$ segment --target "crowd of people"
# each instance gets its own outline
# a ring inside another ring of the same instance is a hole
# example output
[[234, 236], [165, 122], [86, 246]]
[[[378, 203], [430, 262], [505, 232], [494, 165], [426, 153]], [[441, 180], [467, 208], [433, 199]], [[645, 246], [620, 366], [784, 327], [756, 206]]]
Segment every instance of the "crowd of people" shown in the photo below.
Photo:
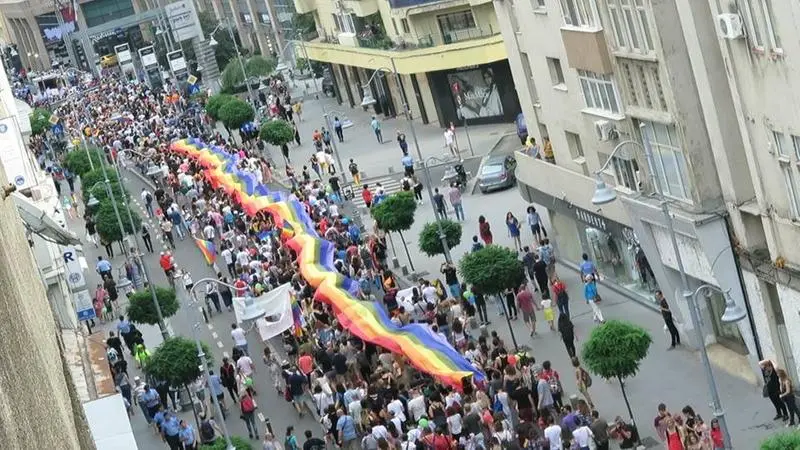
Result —
[[[241, 156], [239, 169], [250, 172], [262, 183], [274, 182], [274, 166], [257, 137], [239, 144], [213, 128], [201, 109], [183, 100], [171, 103], [145, 86], [108, 81], [79, 101], [61, 106], [60, 114], [69, 129], [82, 130], [87, 124], [102, 130], [92, 140], [110, 159], [152, 178], [157, 189], [140, 193], [147, 213], [159, 223], [157, 231], [143, 223], [141, 236], [160, 234], [172, 249], [179, 241], [193, 236], [216, 243], [220, 286], [206, 289], [206, 295], [218, 313], [231, 306], [232, 290], [239, 296], [247, 290], [257, 295], [288, 283], [299, 300], [301, 321], [284, 334], [281, 352], [265, 345], [262, 358], [270, 373], [254, 374], [255, 353], [248, 348], [245, 329], [232, 325], [233, 352], [210, 377], [194, 388], [197, 398], [213, 395], [238, 413], [215, 418], [205, 406], [198, 432], [167, 409], [169, 387], [148, 385], [137, 378], [129, 384], [126, 374], [115, 378], [131, 405], [139, 405], [145, 418], [160, 432], [171, 449], [192, 448], [220, 437], [218, 421], [237, 416], [245, 421], [251, 439], [261, 439], [255, 420], [255, 377], [270, 376], [273, 386], [301, 416], [312, 412], [322, 426], [321, 438], [312, 430], [305, 431], [305, 450], [336, 446], [354, 450], [515, 448], [535, 450], [607, 448], [615, 440], [621, 448], [635, 448], [640, 431], [619, 417], [607, 422], [591, 398], [592, 378], [577, 357], [566, 285], [556, 276], [553, 251], [535, 209], [529, 209], [526, 221], [537, 240], [535, 247], [517, 243], [530, 280], [495, 301], [461, 280], [453, 264], [442, 264], [441, 279], [433, 277], [403, 288], [387, 265], [386, 233], [376, 226], [363, 228], [344, 202], [332, 161], [312, 179], [305, 166], [301, 177], [293, 176], [288, 153], [284, 152], [292, 197], [301, 203], [320, 235], [336, 245], [335, 269], [358, 282], [360, 299], [383, 304], [395, 324], [426, 323], [486, 376], [486, 382], [448, 386], [415, 369], [407, 360], [350, 334], [338, 321], [335, 309], [314, 299], [314, 288], [299, 274], [294, 252], [286, 245], [274, 218], [263, 212], [249, 217], [235, 199], [213, 188], [200, 165], [169, 150], [171, 140], [192, 136]], [[488, 326], [487, 303], [504, 301], [513, 320], [519, 313], [535, 335], [538, 309], [551, 329], [559, 331], [572, 365], [558, 368], [538, 354], [517, 351]], [[705, 427], [689, 406], [673, 416], [664, 408], [655, 424], [670, 449], [707, 450], [722, 448], [718, 427]], [[301, 439], [290, 426], [284, 434], [265, 432], [263, 449], [298, 450]], [[323, 128], [311, 137], [315, 148], [309, 160], [311, 165], [330, 154], [331, 133]], [[267, 109], [284, 118], [299, 111], [278, 106], [296, 104], [283, 92], [275, 92], [267, 97]], [[191, 274], [182, 271], [166, 250], [159, 261], [170, 281], [180, 277], [189, 288], [193, 285]], [[581, 268], [586, 299], [599, 304], [595, 281], [597, 270], [588, 260]], [[482, 215], [473, 249], [492, 242], [491, 229]], [[386, 195], [379, 186], [374, 192], [364, 185], [367, 207]], [[521, 224], [510, 212], [505, 225], [519, 233]], [[461, 205], [460, 192], [455, 188], [446, 194], [453, 205]], [[564, 387], [565, 376], [573, 379], [578, 391], [574, 396]], [[128, 335], [131, 325], [122, 317], [116, 331]], [[417, 189], [412, 172], [404, 189]], [[344, 139], [336, 118], [334, 134], [340, 142]], [[115, 340], [111, 346], [121, 359], [123, 348]], [[602, 313], [593, 305], [595, 320], [603, 321]], [[672, 443], [677, 432], [681, 446]], [[436, 193], [443, 204], [445, 194]]]

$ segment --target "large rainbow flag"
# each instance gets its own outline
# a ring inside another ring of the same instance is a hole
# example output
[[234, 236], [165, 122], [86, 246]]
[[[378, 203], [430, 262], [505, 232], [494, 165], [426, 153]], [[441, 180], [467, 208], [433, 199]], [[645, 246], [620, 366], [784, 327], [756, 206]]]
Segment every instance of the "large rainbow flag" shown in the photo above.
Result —
[[477, 382], [485, 381], [485, 375], [475, 367], [447, 342], [431, 332], [428, 326], [420, 324], [397, 326], [392, 323], [386, 309], [376, 302], [365, 302], [357, 299], [358, 286], [357, 282], [340, 274], [333, 266], [335, 246], [318, 235], [310, 218], [299, 201], [290, 198], [286, 191], [270, 191], [266, 185], [259, 184], [254, 174], [238, 169], [239, 157], [228, 153], [221, 148], [208, 146], [199, 139], [191, 138], [172, 142], [171, 151], [193, 159], [204, 168], [206, 177], [215, 189], [221, 188], [239, 202], [247, 214], [252, 216], [262, 211], [269, 213], [276, 224], [280, 225], [281, 236], [298, 255], [298, 263], [301, 274], [316, 289], [315, 300], [326, 302], [332, 306], [339, 322], [353, 334], [364, 340], [378, 345], [403, 356], [418, 369], [433, 376], [444, 383], [461, 389], [463, 380], [470, 377]]

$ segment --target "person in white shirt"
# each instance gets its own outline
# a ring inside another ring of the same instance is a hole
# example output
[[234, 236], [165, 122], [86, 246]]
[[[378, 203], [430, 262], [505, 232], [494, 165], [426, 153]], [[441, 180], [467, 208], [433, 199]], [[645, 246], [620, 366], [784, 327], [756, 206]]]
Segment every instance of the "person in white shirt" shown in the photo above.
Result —
[[407, 406], [409, 414], [413, 422], [416, 423], [424, 416], [426, 415], [426, 404], [425, 399], [418, 389], [414, 389], [412, 392], [412, 398], [407, 402]]
[[216, 231], [214, 226], [209, 223], [204, 227], [203, 232], [204, 235], [207, 240], [212, 241], [215, 239]]
[[545, 422], [548, 426], [544, 429], [544, 435], [548, 440], [550, 444], [550, 448], [556, 449], [560, 449], [564, 446], [562, 445], [561, 432], [561, 427], [553, 422], [552, 418], [546, 415]]
[[338, 218], [339, 216], [338, 206], [334, 203], [331, 203], [328, 208], [329, 215], [333, 218]]
[[573, 437], [576, 444], [580, 450], [590, 450], [590, 443], [592, 442], [593, 434], [591, 430], [587, 425], [583, 425], [572, 432]]
[[242, 373], [244, 375], [248, 377], [252, 376], [254, 372], [254, 367], [252, 359], [246, 355], [241, 357], [237, 361], [237, 367]]
[[424, 299], [429, 303], [436, 304], [438, 299], [436, 292], [436, 288], [432, 286], [430, 282], [425, 279], [422, 284], [421, 294]]
[[404, 408], [402, 403], [399, 399], [395, 398], [387, 405], [387, 411], [394, 413], [395, 417], [399, 418], [400, 422], [406, 422], [406, 417], [404, 413]]
[[229, 247], [225, 247], [225, 248], [221, 253], [221, 255], [226, 264], [230, 275], [235, 277], [235, 266], [234, 262], [233, 253]]
[[245, 331], [234, 322], [231, 326], [232, 329], [231, 334], [235, 347], [240, 349], [245, 355], [249, 355], [248, 348], [248, 344]]
[[380, 440], [382, 438], [388, 441], [390, 440], [390, 434], [387, 428], [383, 425], [378, 424], [374, 426], [373, 425], [371, 433], [376, 440]]
[[236, 261], [240, 266], [245, 267], [247, 266], [250, 260], [249, 254], [245, 249], [244, 247], [239, 247], [239, 251], [236, 256]]

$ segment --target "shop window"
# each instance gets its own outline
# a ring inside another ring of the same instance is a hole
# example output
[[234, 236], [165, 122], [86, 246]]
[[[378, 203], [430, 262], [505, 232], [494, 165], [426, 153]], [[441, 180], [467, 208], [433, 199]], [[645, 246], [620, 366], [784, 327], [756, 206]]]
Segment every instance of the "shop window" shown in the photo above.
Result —
[[579, 237], [576, 226], [576, 221], [571, 217], [553, 212], [551, 212], [551, 226], [550, 235], [554, 236], [554, 242], [556, 246], [556, 257], [576, 264], [581, 261], [581, 256], [584, 251], [581, 245], [581, 240]]
[[657, 288], [652, 271], [643, 252], [631, 230], [626, 228], [628, 236], [617, 236], [592, 227], [585, 227], [586, 240], [589, 247], [587, 252], [595, 264], [602, 279], [610, 281], [651, 300], [655, 301], [652, 294]]

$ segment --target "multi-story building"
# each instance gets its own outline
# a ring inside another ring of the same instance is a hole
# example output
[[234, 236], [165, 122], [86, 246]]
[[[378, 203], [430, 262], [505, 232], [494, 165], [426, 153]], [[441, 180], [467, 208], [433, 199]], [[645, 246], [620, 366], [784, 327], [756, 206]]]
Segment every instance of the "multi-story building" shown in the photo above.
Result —
[[744, 150], [736, 162], [742, 166], [741, 175], [732, 180], [738, 189], [749, 193], [741, 202], [728, 202], [731, 219], [735, 229], [743, 276], [763, 355], [776, 361], [795, 379], [799, 376], [797, 362], [800, 358], [800, 324], [794, 320], [800, 308], [800, 254], [793, 254], [793, 248], [800, 240], [800, 130], [800, 114], [793, 99], [800, 83], [794, 76], [800, 73], [800, 65], [794, 63], [792, 56], [800, 55], [800, 42], [795, 19], [800, 12], [798, 3], [769, 0], [739, 0], [735, 2], [710, 2], [707, 21], [717, 26], [717, 39], [712, 40], [720, 49], [724, 69], [712, 74], [714, 85], [722, 84], [730, 96], [724, 106], [735, 112], [737, 121], [723, 130], [742, 143]]
[[[493, 5], [490, 1], [477, 0], [294, 0], [298, 13], [313, 13], [320, 38], [304, 44], [310, 59], [330, 64], [339, 100], [353, 106], [361, 105], [365, 86], [376, 100], [375, 111], [389, 116], [402, 113], [401, 91], [405, 93], [409, 107], [415, 120], [447, 126], [452, 122], [459, 126], [465, 117], [475, 124], [512, 121], [519, 111], [517, 96]], [[398, 78], [388, 72], [398, 73]]]
[[[541, 143], [549, 139], [555, 152], [553, 163], [518, 152], [517, 177], [522, 198], [545, 209], [553, 229], [548, 231], [562, 263], [577, 267], [584, 253], [595, 262], [603, 278], [602, 284], [653, 307], [655, 289], [663, 290], [689, 343], [698, 346], [693, 330], [668, 229], [658, 200], [653, 194], [658, 180], [674, 221], [677, 239], [691, 291], [706, 283], [719, 288], [743, 308], [750, 306], [739, 269], [737, 249], [749, 224], [729, 215], [726, 206], [753, 202], [754, 188], [741, 180], [751, 180], [745, 148], [736, 132], [737, 118], [716, 37], [716, 27], [707, 2], [682, 0], [656, 2], [649, 0], [495, 0], [495, 6], [529, 133]], [[705, 345], [714, 344], [722, 356], [738, 360], [744, 374], [752, 378], [762, 351], [753, 314], [735, 325], [721, 322], [726, 296], [715, 293], [699, 302]], [[598, 207], [591, 202], [598, 179], [616, 188], [619, 200]], [[648, 168], [643, 145], [646, 140], [653, 153], [653, 174]], [[791, 148], [790, 132], [785, 132], [785, 148]]]

